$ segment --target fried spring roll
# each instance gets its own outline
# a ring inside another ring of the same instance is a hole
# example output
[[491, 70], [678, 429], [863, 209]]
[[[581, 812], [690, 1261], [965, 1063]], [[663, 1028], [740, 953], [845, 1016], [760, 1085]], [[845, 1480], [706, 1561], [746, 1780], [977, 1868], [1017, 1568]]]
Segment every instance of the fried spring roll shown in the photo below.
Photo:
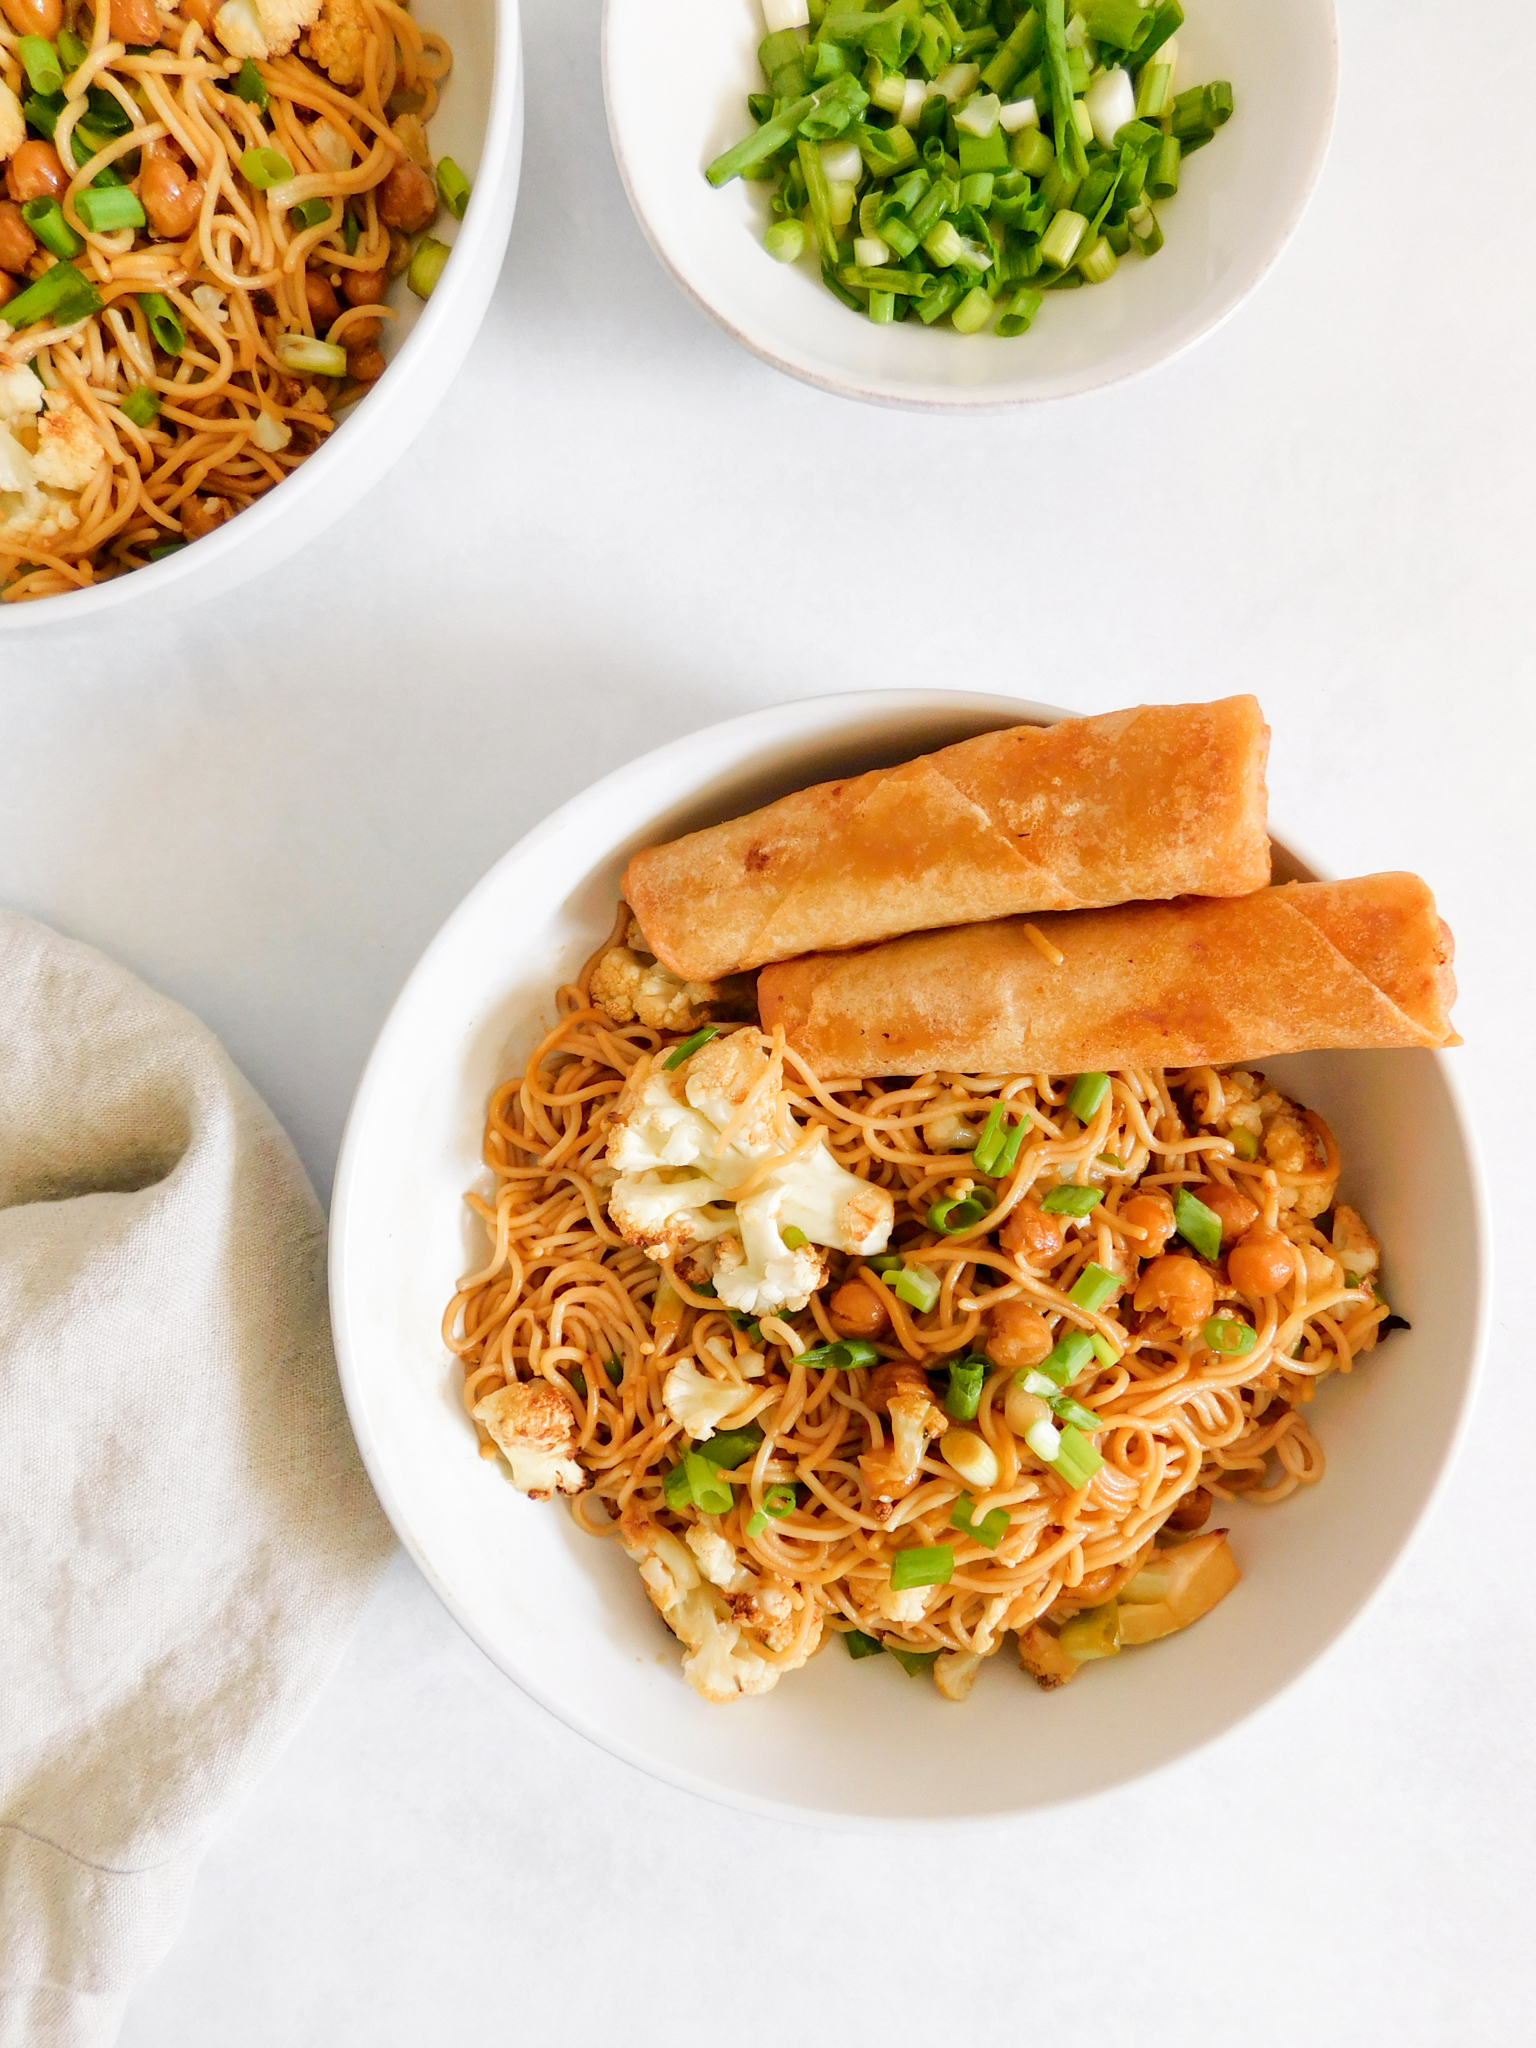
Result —
[[1413, 874], [1389, 874], [1336, 883], [1285, 885], [1236, 900], [1147, 904], [988, 923], [903, 938], [854, 953], [825, 955], [765, 968], [757, 984], [764, 1028], [784, 1025], [788, 1042], [821, 1077], [911, 1075], [936, 1070], [973, 1074], [1074, 1072], [1246, 1062], [1293, 1051], [1335, 1048], [1438, 1047], [1460, 1043], [1451, 1023], [1453, 942], [1427, 886]]
[[1206, 705], [1155, 706], [986, 734], [892, 769], [810, 787], [752, 814], [641, 852], [630, 863], [622, 887], [655, 956], [685, 980], [703, 982], [797, 955], [847, 948], [896, 935], [1011, 915], [1195, 895], [1230, 897], [1261, 889], [1271, 875], [1264, 774], [1269, 734], [1255, 698], [1241, 696]]

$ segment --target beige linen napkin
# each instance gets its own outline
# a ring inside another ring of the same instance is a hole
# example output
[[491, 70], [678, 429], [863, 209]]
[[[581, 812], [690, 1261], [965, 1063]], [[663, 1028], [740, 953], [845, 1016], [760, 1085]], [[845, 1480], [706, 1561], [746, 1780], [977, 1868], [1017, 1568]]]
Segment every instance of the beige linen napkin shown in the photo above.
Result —
[[0, 2045], [12, 2048], [100, 2048], [115, 2038], [128, 1994], [178, 1932], [200, 1853], [224, 1813], [265, 1767], [329, 1675], [392, 1543], [348, 1431], [329, 1349], [321, 1211], [286, 1137], [208, 1030], [98, 954], [14, 913], [0, 912]]

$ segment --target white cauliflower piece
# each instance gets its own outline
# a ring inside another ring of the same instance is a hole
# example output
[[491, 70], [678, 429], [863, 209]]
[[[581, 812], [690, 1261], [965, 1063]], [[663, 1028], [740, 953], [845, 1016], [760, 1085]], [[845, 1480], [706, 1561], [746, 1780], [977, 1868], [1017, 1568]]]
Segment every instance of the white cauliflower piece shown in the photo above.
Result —
[[658, 962], [646, 963], [627, 947], [619, 945], [605, 953], [593, 973], [590, 990], [593, 1003], [621, 1025], [636, 1021], [657, 1030], [693, 1031], [703, 1020], [706, 1008], [719, 998], [715, 984], [685, 982]]
[[743, 1388], [731, 1381], [718, 1381], [704, 1374], [692, 1358], [684, 1355], [669, 1370], [663, 1386], [663, 1403], [668, 1413], [695, 1442], [707, 1440], [745, 1397]]
[[4, 81], [0, 79], [0, 160], [4, 160], [13, 154], [26, 139], [25, 117], [17, 95]]
[[756, 1586], [753, 1574], [740, 1563], [729, 1540], [718, 1531], [703, 1523], [697, 1523], [685, 1531], [685, 1541], [709, 1582], [722, 1592], [731, 1595], [749, 1592]]
[[[751, 1315], [802, 1307], [827, 1275], [822, 1246], [868, 1256], [885, 1248], [895, 1216], [892, 1195], [842, 1168], [822, 1144], [790, 1158], [779, 1123], [780, 1096], [762, 1085], [769, 1063], [750, 1030], [715, 1039], [672, 1074], [660, 1065], [638, 1070], [617, 1104], [606, 1157], [618, 1176], [610, 1195], [610, 1216], [623, 1237], [658, 1257], [716, 1241], [712, 1271], [719, 1299]], [[785, 1165], [762, 1174], [763, 1163], [776, 1152], [785, 1153]], [[732, 1192], [756, 1176], [757, 1185], [733, 1206]], [[724, 1144], [725, 1133], [750, 1102], [750, 1111]], [[784, 1232], [797, 1231], [806, 1243], [786, 1245]]]
[[968, 1696], [982, 1660], [977, 1653], [963, 1651], [944, 1651], [937, 1657], [934, 1668], [935, 1682], [942, 1696], [952, 1701], [961, 1702]]
[[909, 1626], [922, 1620], [933, 1603], [936, 1589], [931, 1587], [916, 1587], [893, 1589], [886, 1580], [875, 1589], [875, 1603], [884, 1618], [895, 1626]]
[[1346, 1279], [1353, 1286], [1372, 1279], [1377, 1275], [1380, 1258], [1379, 1246], [1358, 1211], [1341, 1202], [1335, 1209], [1332, 1236], [1333, 1247], [1342, 1265]]
[[367, 16], [359, 0], [322, 0], [319, 16], [310, 30], [305, 45], [306, 54], [328, 74], [334, 83], [345, 88], [360, 86], [364, 78], [364, 59], [369, 31]]
[[23, 422], [36, 416], [42, 410], [44, 387], [29, 365], [19, 364], [9, 368], [0, 367], [0, 420], [7, 425]]
[[514, 1484], [534, 1499], [546, 1499], [555, 1491], [571, 1494], [583, 1491], [588, 1479], [575, 1459], [576, 1420], [568, 1400], [546, 1380], [511, 1383], [482, 1398], [472, 1410], [507, 1459]]
[[231, 55], [243, 59], [267, 58], [287, 54], [304, 30], [315, 23], [320, 13], [321, 0], [227, 0], [214, 13], [213, 24], [217, 39]]
[[34, 465], [38, 483], [78, 494], [90, 482], [107, 457], [84, 408], [69, 398], [59, 399], [50, 393], [50, 400], [38, 421], [38, 444]]
[[781, 1672], [742, 1640], [742, 1625], [730, 1616], [724, 1597], [705, 1581], [684, 1543], [667, 1531], [625, 1520], [620, 1525], [621, 1542], [638, 1564], [647, 1593], [665, 1621], [689, 1651], [681, 1667], [689, 1683], [706, 1699], [719, 1704], [771, 1689]]
[[47, 545], [78, 526], [77, 497], [106, 460], [106, 454], [84, 409], [73, 400], [46, 392], [28, 367], [0, 371], [0, 544], [8, 553]]

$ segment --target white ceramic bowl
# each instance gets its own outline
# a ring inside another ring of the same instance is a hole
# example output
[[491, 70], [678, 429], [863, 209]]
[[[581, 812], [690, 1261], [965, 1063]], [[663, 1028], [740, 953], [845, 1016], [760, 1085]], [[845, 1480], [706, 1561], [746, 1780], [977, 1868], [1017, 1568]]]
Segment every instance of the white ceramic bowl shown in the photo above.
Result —
[[452, 1613], [500, 1667], [571, 1726], [615, 1753], [685, 1788], [757, 1809], [824, 1821], [977, 1817], [1025, 1810], [1099, 1791], [1189, 1753], [1268, 1700], [1326, 1648], [1381, 1582], [1428, 1503], [1453, 1446], [1480, 1348], [1486, 1307], [1486, 1231], [1477, 1174], [1448, 1059], [1422, 1052], [1316, 1055], [1265, 1066], [1332, 1121], [1347, 1159], [1345, 1186], [1380, 1232], [1394, 1304], [1412, 1321], [1360, 1370], [1324, 1389], [1314, 1418], [1330, 1464], [1324, 1483], [1276, 1509], [1238, 1508], [1230, 1517], [1245, 1579], [1235, 1595], [1187, 1634], [1097, 1667], [1056, 1695], [1040, 1694], [1007, 1652], [984, 1664], [969, 1702], [955, 1707], [886, 1658], [854, 1664], [835, 1643], [767, 1696], [720, 1708], [699, 1700], [680, 1677], [679, 1652], [617, 1545], [580, 1534], [562, 1505], [529, 1503], [477, 1449], [439, 1322], [460, 1275], [483, 1261], [481, 1233], [461, 1200], [465, 1188], [489, 1185], [479, 1155], [486, 1100], [553, 1020], [553, 993], [608, 931], [621, 868], [633, 848], [742, 810], [811, 781], [885, 763], [997, 726], [1061, 713], [996, 697], [907, 692], [836, 696], [755, 713], [675, 742], [607, 777], [526, 836], [469, 895], [425, 953], [384, 1026], [353, 1105], [340, 1160], [332, 1222], [332, 1310], [343, 1384], [363, 1456], [398, 1533]]
[[386, 373], [322, 446], [284, 481], [229, 523], [171, 557], [85, 590], [0, 607], [0, 633], [63, 623], [72, 627], [121, 604], [152, 597], [193, 604], [234, 587], [288, 557], [336, 521], [370, 490], [422, 429], [470, 350], [496, 285], [513, 217], [522, 153], [523, 107], [520, 0], [428, 0], [420, 19], [449, 38], [455, 61], [430, 130], [435, 155], [451, 155], [471, 179], [473, 191], [463, 222], [456, 225], [444, 209], [431, 231], [455, 250], [428, 302], [420, 302], [398, 280], [389, 294], [401, 317], [385, 324]]
[[1182, 353], [1221, 324], [1257, 285], [1287, 245], [1316, 183], [1331, 135], [1337, 92], [1337, 24], [1332, 0], [1187, 0], [1178, 76], [1183, 85], [1225, 77], [1233, 82], [1237, 113], [1212, 144], [1189, 161], [1176, 199], [1159, 208], [1167, 243], [1155, 259], [1127, 258], [1105, 286], [1049, 296], [1028, 335], [1012, 339], [957, 335], [946, 325], [874, 325], [831, 296], [810, 259], [788, 270], [766, 255], [767, 187], [739, 180], [717, 191], [703, 178], [704, 165], [749, 130], [745, 96], [764, 87], [755, 54], [764, 32], [759, 0], [605, 0], [604, 68], [609, 124], [618, 165], [637, 218], [656, 252], [682, 288], [739, 340], [777, 367], [830, 391], [868, 400], [925, 408], [1009, 405], [1072, 395], [1138, 374]]

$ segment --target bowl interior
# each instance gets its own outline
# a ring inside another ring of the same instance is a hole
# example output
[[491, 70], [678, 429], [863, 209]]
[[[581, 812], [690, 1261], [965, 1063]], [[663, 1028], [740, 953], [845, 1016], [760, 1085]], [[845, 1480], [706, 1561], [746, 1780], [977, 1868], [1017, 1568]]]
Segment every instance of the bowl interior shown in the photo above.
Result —
[[488, 1182], [478, 1153], [486, 1099], [553, 1020], [553, 992], [607, 931], [623, 862], [635, 847], [834, 773], [853, 772], [1048, 710], [1005, 700], [912, 692], [795, 704], [714, 727], [619, 771], [553, 816], [490, 872], [431, 945], [391, 1014], [357, 1095], [343, 1153], [333, 1220], [333, 1310], [350, 1412], [373, 1478], [400, 1534], [453, 1612], [502, 1668], [577, 1730], [674, 1783], [745, 1805], [809, 1817], [911, 1820], [1011, 1813], [1103, 1789], [1187, 1753], [1257, 1707], [1320, 1652], [1374, 1589], [1422, 1511], [1450, 1449], [1478, 1347], [1481, 1237], [1476, 1177], [1445, 1063], [1429, 1053], [1311, 1055], [1273, 1062], [1268, 1070], [1331, 1120], [1345, 1152], [1344, 1192], [1362, 1207], [1383, 1240], [1393, 1303], [1414, 1325], [1319, 1397], [1315, 1420], [1330, 1465], [1324, 1484], [1279, 1507], [1226, 1514], [1246, 1579], [1237, 1593], [1190, 1633], [1092, 1670], [1058, 1694], [1041, 1695], [1005, 1652], [984, 1666], [968, 1704], [958, 1709], [884, 1657], [855, 1665], [835, 1644], [767, 1696], [720, 1709], [698, 1700], [680, 1677], [678, 1651], [617, 1545], [583, 1536], [560, 1506], [531, 1504], [476, 1450], [439, 1320], [460, 1275], [482, 1262], [482, 1240], [461, 1195]]
[[607, 0], [604, 59], [610, 128], [621, 173], [641, 226], [676, 279], [735, 336], [779, 367], [824, 387], [871, 399], [922, 405], [1017, 403], [1066, 395], [1135, 374], [1186, 349], [1229, 314], [1279, 255], [1311, 194], [1331, 133], [1338, 75], [1334, 0], [1191, 0], [1180, 36], [1179, 84], [1231, 79], [1237, 114], [1211, 145], [1189, 160], [1178, 196], [1159, 208], [1167, 243], [1155, 259], [1127, 258], [1110, 281], [1094, 289], [1050, 295], [1026, 337], [960, 336], [944, 325], [876, 326], [832, 298], [811, 259], [788, 269], [762, 249], [769, 187], [740, 180], [716, 192], [702, 177], [703, 166], [749, 130], [745, 95], [763, 89], [755, 52], [764, 32], [759, 0]]

